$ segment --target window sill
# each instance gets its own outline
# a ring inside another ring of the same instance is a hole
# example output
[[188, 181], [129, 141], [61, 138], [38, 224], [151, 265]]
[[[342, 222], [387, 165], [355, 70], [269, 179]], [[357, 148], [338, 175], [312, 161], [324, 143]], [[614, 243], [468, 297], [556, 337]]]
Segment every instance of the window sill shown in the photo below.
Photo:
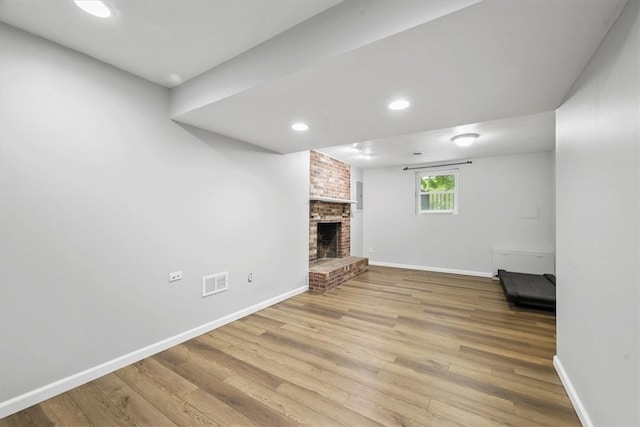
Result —
[[458, 215], [458, 212], [454, 211], [421, 211], [417, 213], [420, 215]]

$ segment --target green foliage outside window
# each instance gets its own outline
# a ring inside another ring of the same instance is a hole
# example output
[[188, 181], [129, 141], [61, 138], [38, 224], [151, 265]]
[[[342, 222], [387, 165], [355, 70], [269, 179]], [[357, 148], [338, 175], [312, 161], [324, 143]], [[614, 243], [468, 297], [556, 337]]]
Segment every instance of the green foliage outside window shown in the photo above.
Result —
[[456, 174], [442, 174], [426, 175], [420, 176], [420, 208], [421, 212], [455, 212]]
[[422, 191], [428, 192], [439, 191], [455, 191], [455, 175], [437, 175], [435, 176], [425, 176], [421, 177], [421, 187]]

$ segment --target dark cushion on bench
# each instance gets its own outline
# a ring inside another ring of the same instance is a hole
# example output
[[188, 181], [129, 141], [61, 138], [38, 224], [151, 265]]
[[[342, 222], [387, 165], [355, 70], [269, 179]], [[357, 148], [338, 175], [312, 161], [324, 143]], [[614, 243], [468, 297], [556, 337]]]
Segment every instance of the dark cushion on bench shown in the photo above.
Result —
[[498, 270], [498, 275], [507, 301], [519, 307], [538, 309], [555, 312], [556, 298], [555, 276], [551, 275], [552, 280], [544, 275], [539, 275], [522, 273], [508, 272], [504, 270]]

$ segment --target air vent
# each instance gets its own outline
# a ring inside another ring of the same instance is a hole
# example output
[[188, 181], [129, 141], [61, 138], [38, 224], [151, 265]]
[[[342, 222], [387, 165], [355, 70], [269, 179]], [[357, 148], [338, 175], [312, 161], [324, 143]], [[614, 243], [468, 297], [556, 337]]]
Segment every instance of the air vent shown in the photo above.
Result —
[[202, 282], [202, 296], [205, 297], [217, 293], [228, 290], [228, 271], [220, 273], [204, 276]]

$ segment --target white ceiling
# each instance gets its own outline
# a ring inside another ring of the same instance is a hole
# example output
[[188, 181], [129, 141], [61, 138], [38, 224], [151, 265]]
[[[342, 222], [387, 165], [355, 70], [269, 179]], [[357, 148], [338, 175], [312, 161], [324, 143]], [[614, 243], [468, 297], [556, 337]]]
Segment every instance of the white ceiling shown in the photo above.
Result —
[[[172, 89], [172, 119], [284, 153], [316, 148], [361, 167], [378, 167], [548, 150], [554, 146], [554, 112], [624, 6], [625, 0], [432, 0], [427, 2], [374, 0], [322, 1], [252, 1], [124, 1], [108, 0], [116, 19], [100, 20], [83, 13], [69, 0], [0, 0], [0, 20], [82, 52], [127, 71]], [[450, 137], [469, 129], [482, 135], [475, 145], [464, 150], [451, 145]], [[385, 105], [398, 95], [407, 98], [413, 104], [405, 111], [390, 112]], [[289, 129], [293, 121], [306, 121], [311, 128], [304, 134]], [[375, 156], [367, 161], [352, 148], [355, 143]], [[410, 155], [415, 151], [424, 152], [422, 156]]]
[[[553, 110], [558, 106], [606, 33], [615, 16], [615, 3], [608, 1], [535, 0], [505, 1], [484, 1], [281, 77], [215, 101], [177, 116], [177, 120], [253, 143], [281, 153], [364, 141]], [[387, 108], [388, 101], [400, 96], [412, 101], [410, 109], [391, 113]], [[303, 134], [290, 130], [290, 123], [304, 120], [311, 129]]]
[[230, 1], [210, 0], [105, 0], [114, 15], [108, 19], [95, 18], [81, 11], [72, 0], [1, 0], [0, 5], [0, 20], [14, 26], [56, 42], [163, 86], [173, 87], [249, 49], [342, 1], [336, 0], [261, 1], [257, 0]]
[[[456, 160], [466, 160], [476, 158], [548, 151], [554, 149], [555, 135], [555, 111], [541, 113], [478, 123], [400, 136], [372, 140], [346, 145], [323, 148], [319, 151], [363, 169], [418, 164], [438, 163]], [[459, 147], [451, 142], [451, 137], [467, 133], [475, 133], [481, 135], [471, 147]], [[417, 156], [412, 153], [422, 153]]]

